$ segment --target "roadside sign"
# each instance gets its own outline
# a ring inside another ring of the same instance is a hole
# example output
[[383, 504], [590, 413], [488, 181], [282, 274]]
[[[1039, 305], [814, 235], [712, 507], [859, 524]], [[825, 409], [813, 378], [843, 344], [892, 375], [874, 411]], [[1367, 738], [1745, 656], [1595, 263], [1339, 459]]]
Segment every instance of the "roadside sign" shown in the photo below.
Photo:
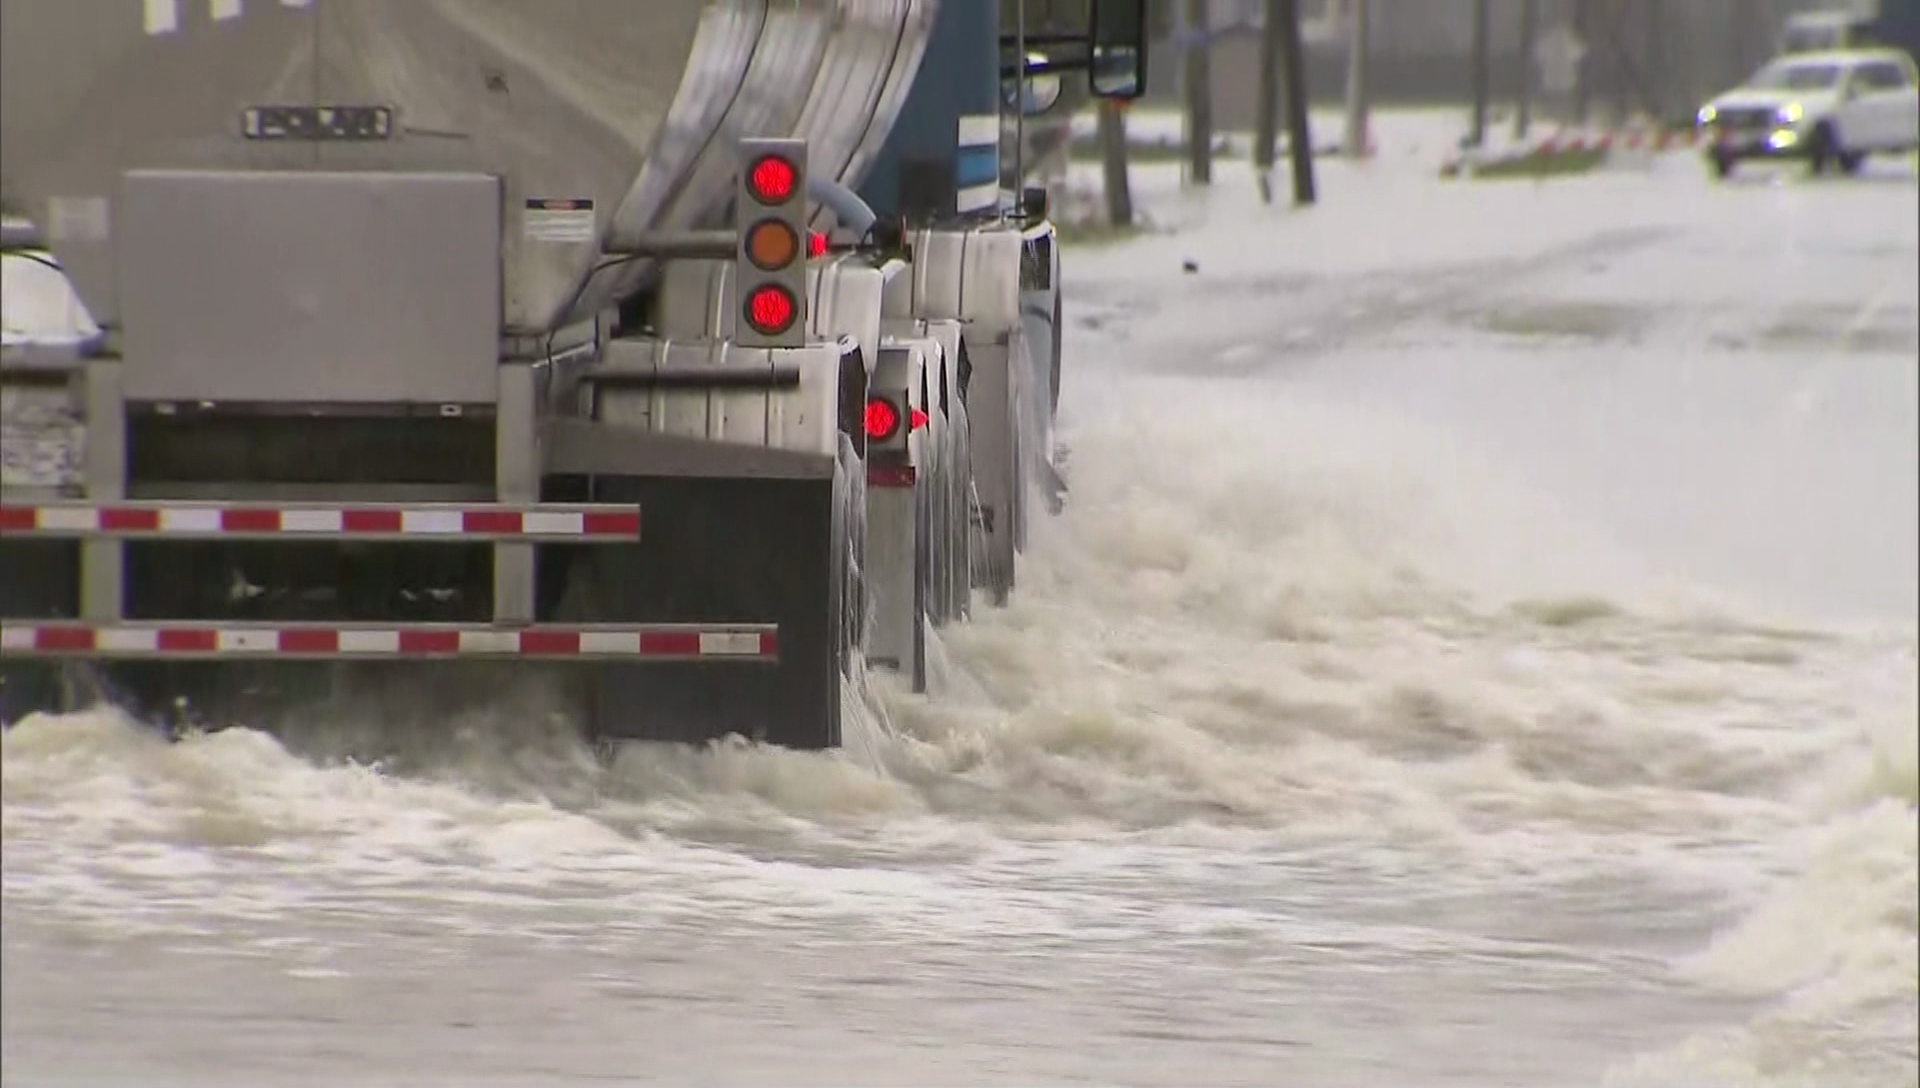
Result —
[[1570, 25], [1557, 24], [1540, 37], [1533, 51], [1533, 58], [1543, 90], [1556, 94], [1570, 94], [1577, 86], [1581, 62], [1588, 50], [1585, 44]]

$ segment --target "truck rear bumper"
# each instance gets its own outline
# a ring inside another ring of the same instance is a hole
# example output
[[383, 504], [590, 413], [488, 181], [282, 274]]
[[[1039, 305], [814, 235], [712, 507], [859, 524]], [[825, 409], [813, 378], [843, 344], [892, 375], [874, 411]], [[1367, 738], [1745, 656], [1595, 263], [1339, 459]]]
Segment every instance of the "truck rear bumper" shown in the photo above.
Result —
[[[76, 662], [98, 675], [96, 687], [137, 713], [215, 727], [379, 689], [416, 688], [447, 713], [489, 705], [502, 685], [540, 676], [591, 735], [619, 739], [701, 741], [732, 733], [805, 749], [838, 745], [840, 684], [852, 628], [846, 621], [847, 473], [830, 470], [825, 479], [595, 478], [596, 503], [541, 505], [513, 514], [500, 508], [401, 508], [390, 506], [272, 508], [261, 504], [63, 503], [0, 507], [0, 520], [11, 526], [0, 546], [0, 719], [13, 721], [33, 710], [64, 709], [72, 688], [60, 674]], [[486, 622], [487, 565], [410, 567], [424, 550], [493, 552], [457, 531], [464, 523], [479, 540], [532, 538], [538, 575], [533, 623]], [[81, 553], [104, 536], [123, 549], [125, 615], [82, 619]], [[293, 582], [251, 595], [228, 585], [240, 569], [286, 571], [273, 557], [294, 550], [311, 569], [303, 584], [336, 584], [340, 593], [315, 606]], [[467, 599], [435, 607], [408, 577], [420, 570], [468, 570]], [[488, 683], [475, 683], [468, 662], [489, 662]], [[410, 542], [400, 530], [414, 524], [437, 531]], [[381, 593], [348, 592], [370, 581], [383, 585]], [[637, 532], [641, 508], [649, 512], [647, 534]], [[351, 563], [326, 565], [352, 550]]]

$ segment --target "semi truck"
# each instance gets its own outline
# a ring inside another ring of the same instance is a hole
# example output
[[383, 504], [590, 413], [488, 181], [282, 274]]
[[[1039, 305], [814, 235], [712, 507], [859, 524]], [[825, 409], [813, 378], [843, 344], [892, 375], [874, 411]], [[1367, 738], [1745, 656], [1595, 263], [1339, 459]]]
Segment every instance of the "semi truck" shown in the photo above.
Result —
[[844, 692], [862, 662], [894, 669], [925, 690], [929, 630], [1008, 599], [1045, 490], [1059, 487], [1052, 438], [1062, 362], [1059, 238], [1043, 191], [1002, 185], [1023, 119], [1071, 78], [1097, 98], [1135, 98], [1145, 86], [1144, 0], [1086, 0], [1084, 26], [1032, 34], [989, 2], [942, 0], [0, 0], [0, 201], [40, 235], [24, 241], [69, 278], [99, 334], [11, 352], [0, 379], [16, 397], [55, 397], [72, 411], [72, 470], [51, 479], [9, 479], [0, 500], [0, 718], [106, 700], [170, 728], [257, 724], [316, 705], [400, 697], [448, 713], [489, 706], [532, 683], [593, 739], [704, 742], [730, 735], [801, 749], [839, 746]]

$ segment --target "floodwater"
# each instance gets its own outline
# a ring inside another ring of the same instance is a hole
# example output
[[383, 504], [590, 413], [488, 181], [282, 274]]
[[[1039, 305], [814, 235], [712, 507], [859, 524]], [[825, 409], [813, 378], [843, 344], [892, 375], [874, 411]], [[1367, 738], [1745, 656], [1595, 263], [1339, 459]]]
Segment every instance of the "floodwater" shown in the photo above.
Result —
[[1550, 184], [1440, 183], [1412, 170], [1322, 168], [1323, 206], [1307, 214], [1256, 208], [1233, 172], [1204, 203], [1143, 169], [1140, 202], [1177, 234], [1070, 254], [1069, 509], [1041, 527], [1014, 606], [943, 634], [936, 699], [872, 678], [848, 711], [860, 744], [844, 755], [630, 750], [605, 768], [530, 705], [473, 721], [303, 721], [276, 738], [240, 727], [167, 746], [109, 712], [25, 720], [4, 735], [4, 1078], [7, 1085], [1135, 1084], [1148, 1085], [1894, 1086], [1916, 1084], [1916, 400], [1920, 236], [1913, 173], [1897, 163], [1840, 183], [1758, 173], [1714, 187], [1686, 159]]

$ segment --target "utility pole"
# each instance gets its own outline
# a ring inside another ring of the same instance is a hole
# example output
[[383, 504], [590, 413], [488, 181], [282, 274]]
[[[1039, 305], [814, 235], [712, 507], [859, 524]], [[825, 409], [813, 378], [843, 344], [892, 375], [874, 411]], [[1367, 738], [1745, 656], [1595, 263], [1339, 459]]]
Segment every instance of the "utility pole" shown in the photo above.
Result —
[[1665, 105], [1668, 99], [1665, 86], [1667, 75], [1662, 45], [1665, 12], [1658, 0], [1643, 0], [1643, 47], [1642, 68], [1645, 80], [1642, 90], [1643, 104], [1657, 123], [1665, 121]]
[[1259, 50], [1253, 162], [1258, 189], [1263, 204], [1271, 204], [1273, 199], [1273, 178], [1276, 156], [1280, 86], [1280, 63], [1283, 14], [1278, 0], [1264, 0], [1263, 17]]
[[1280, 49], [1286, 83], [1285, 94], [1295, 201], [1296, 205], [1312, 205], [1316, 201], [1304, 51], [1297, 0], [1269, 0], [1268, 17], [1276, 20], [1281, 34]]
[[1369, 57], [1370, 49], [1369, 0], [1351, 0], [1349, 5], [1350, 29], [1346, 92], [1347, 104], [1346, 123], [1343, 144], [1347, 157], [1357, 159], [1365, 157], [1369, 152], [1370, 86]]
[[1490, 0], [1474, 0], [1472, 31], [1472, 117], [1470, 142], [1473, 147], [1483, 147], [1486, 141], [1489, 88], [1490, 46]]
[[1208, 0], [1184, 0], [1188, 37], [1184, 50], [1186, 55], [1183, 70], [1190, 180], [1197, 185], [1211, 185], [1213, 129], [1211, 106], [1211, 77], [1209, 56], [1211, 40]]
[[1744, 79], [1749, 73], [1750, 60], [1754, 50], [1754, 43], [1761, 37], [1760, 26], [1762, 15], [1757, 4], [1749, 0], [1727, 0], [1733, 6], [1731, 12], [1732, 32], [1726, 37], [1730, 52], [1726, 59], [1728, 66], [1722, 81], [1730, 85]]
[[1187, 128], [1188, 122], [1184, 102], [1186, 83], [1185, 71], [1188, 61], [1187, 43], [1190, 36], [1184, 0], [1151, 0], [1149, 5], [1150, 11], [1165, 11], [1169, 17], [1170, 27], [1167, 56], [1171, 63], [1172, 85], [1179, 88], [1182, 96], [1181, 137], [1183, 141], [1187, 138]]
[[1519, 35], [1518, 66], [1514, 134], [1516, 141], [1525, 141], [1530, 126], [1535, 63], [1534, 52], [1538, 37], [1538, 0], [1520, 0], [1521, 9]]
[[1127, 142], [1122, 100], [1102, 99], [1097, 104], [1097, 132], [1101, 151], [1104, 193], [1109, 226], [1120, 229], [1130, 228], [1135, 220], [1131, 197]]
[[[1591, 5], [1585, 0], [1574, 0], [1572, 11], [1573, 27], [1578, 41], [1587, 48], [1578, 67], [1573, 94], [1571, 122], [1578, 126], [1584, 126], [1589, 121], [1591, 102], [1591, 76], [1593, 69], [1592, 41], [1594, 37]], [[1750, 1], [1746, 6], [1753, 6]]]

